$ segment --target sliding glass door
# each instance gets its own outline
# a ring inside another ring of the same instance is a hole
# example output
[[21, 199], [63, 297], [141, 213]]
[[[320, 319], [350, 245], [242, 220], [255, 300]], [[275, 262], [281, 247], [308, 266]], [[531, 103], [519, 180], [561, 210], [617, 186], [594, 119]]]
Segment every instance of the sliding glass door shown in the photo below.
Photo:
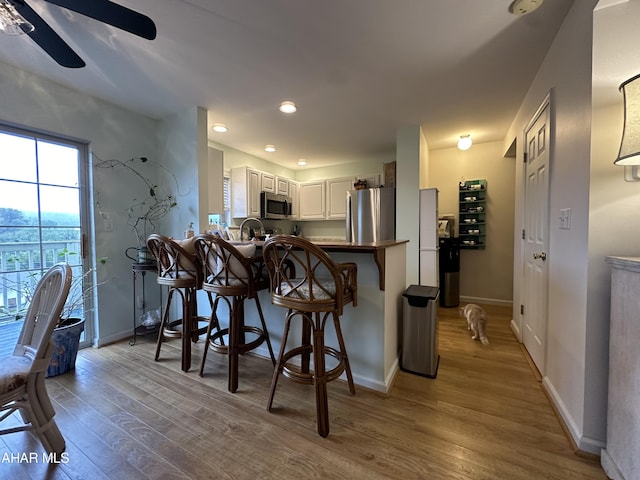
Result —
[[[87, 249], [88, 215], [88, 145], [81, 143], [0, 124], [0, 328], [20, 319], [28, 305], [29, 295], [40, 276], [54, 264], [64, 261], [72, 265], [74, 277], [82, 277], [89, 266]], [[92, 338], [91, 321], [85, 323], [85, 337], [81, 340]], [[86, 316], [90, 308], [82, 306], [76, 314]]]

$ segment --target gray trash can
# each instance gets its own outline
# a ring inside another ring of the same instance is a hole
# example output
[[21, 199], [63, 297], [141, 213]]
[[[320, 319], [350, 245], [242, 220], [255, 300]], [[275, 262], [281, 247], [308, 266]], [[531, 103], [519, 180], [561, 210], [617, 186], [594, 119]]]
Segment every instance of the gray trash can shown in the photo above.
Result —
[[403, 323], [401, 367], [404, 371], [431, 378], [436, 378], [439, 361], [438, 338], [437, 301], [439, 294], [438, 287], [415, 285], [410, 285], [403, 294]]

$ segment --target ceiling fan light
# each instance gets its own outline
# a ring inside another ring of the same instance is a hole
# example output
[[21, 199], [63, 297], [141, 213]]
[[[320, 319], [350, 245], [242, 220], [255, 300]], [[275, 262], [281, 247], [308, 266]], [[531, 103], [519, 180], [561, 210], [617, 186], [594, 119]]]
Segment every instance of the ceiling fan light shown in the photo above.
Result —
[[472, 140], [470, 135], [461, 135], [458, 141], [457, 145], [460, 150], [467, 150], [471, 147], [472, 143]]
[[10, 35], [17, 35], [31, 32], [35, 29], [34, 25], [27, 21], [15, 8], [12, 4], [5, 0], [0, 0], [0, 31], [5, 34]]
[[294, 113], [298, 110], [294, 102], [290, 101], [283, 101], [280, 106], [279, 110], [284, 113]]

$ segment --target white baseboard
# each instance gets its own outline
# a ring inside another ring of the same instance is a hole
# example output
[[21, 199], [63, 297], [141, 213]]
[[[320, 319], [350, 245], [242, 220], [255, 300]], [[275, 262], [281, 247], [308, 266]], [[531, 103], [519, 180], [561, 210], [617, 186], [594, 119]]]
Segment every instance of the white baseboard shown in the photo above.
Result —
[[607, 475], [611, 480], [625, 480], [624, 476], [617, 466], [615, 462], [611, 457], [606, 449], [601, 450], [601, 465], [603, 469]]
[[522, 333], [520, 327], [516, 321], [512, 319], [510, 323], [511, 328], [513, 333], [520, 343], [522, 343]]
[[104, 337], [94, 337], [92, 344], [93, 348], [99, 348], [106, 345], [113, 343], [118, 342], [124, 339], [129, 338], [133, 336], [132, 330], [128, 329], [128, 330]]
[[600, 455], [602, 450], [607, 446], [605, 442], [582, 435], [578, 427], [555, 388], [546, 375], [542, 380], [543, 385], [561, 418], [560, 420], [564, 423], [566, 429], [571, 436], [575, 444], [579, 450], [596, 455]]

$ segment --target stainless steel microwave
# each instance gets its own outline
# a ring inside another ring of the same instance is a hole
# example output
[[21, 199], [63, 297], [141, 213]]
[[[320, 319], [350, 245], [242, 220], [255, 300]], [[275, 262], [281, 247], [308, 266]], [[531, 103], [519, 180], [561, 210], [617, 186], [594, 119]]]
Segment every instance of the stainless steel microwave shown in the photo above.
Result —
[[292, 211], [292, 199], [286, 196], [263, 191], [260, 194], [260, 206], [261, 218], [270, 219], [288, 219]]

